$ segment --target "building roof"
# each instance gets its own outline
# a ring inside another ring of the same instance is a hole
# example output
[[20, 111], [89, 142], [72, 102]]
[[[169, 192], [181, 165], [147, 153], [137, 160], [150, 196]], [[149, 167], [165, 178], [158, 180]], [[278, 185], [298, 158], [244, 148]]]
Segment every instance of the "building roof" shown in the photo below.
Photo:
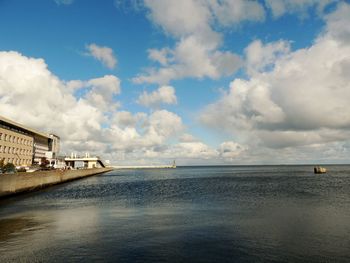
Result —
[[14, 126], [14, 127], [25, 131], [31, 134], [36, 135], [47, 138], [50, 138], [49, 134], [43, 133], [35, 130], [24, 125], [20, 124], [16, 122], [6, 118], [0, 115], [0, 123], [4, 123], [10, 126]]

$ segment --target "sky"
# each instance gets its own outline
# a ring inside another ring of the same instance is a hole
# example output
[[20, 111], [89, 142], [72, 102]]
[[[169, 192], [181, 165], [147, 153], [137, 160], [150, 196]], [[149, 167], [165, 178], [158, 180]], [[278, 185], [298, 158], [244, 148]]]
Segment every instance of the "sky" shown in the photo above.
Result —
[[180, 165], [220, 165], [350, 163], [350, 1], [339, 0], [81, 0], [0, 0], [0, 115], [44, 132], [58, 134], [61, 138], [61, 155], [72, 153], [97, 155], [115, 165], [139, 165], [170, 164], [174, 160]]

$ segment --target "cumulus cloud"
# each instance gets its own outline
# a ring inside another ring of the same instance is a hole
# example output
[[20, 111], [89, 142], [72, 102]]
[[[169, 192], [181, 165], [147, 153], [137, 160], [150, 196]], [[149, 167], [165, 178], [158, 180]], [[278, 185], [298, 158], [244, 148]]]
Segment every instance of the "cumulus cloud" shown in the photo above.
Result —
[[231, 141], [228, 141], [221, 143], [219, 149], [219, 153], [224, 159], [233, 160], [242, 154], [242, 153], [245, 149], [245, 147], [235, 142]]
[[[105, 75], [105, 76], [98, 78], [91, 79], [86, 81], [78, 80], [72, 80], [64, 83], [67, 92], [75, 92], [78, 90], [82, 93], [81, 97], [87, 100], [90, 104], [95, 106], [103, 111], [110, 111], [115, 110], [119, 107], [119, 103], [115, 101], [116, 96], [121, 93], [120, 81], [119, 78], [113, 75]], [[83, 90], [84, 92], [81, 92]]]
[[178, 144], [171, 150], [175, 153], [173, 155], [178, 157], [187, 158], [192, 158], [194, 159], [199, 157], [201, 159], [213, 159], [217, 158], [218, 155], [216, 150], [211, 148], [207, 145], [202, 142], [182, 142]]
[[252, 75], [255, 73], [265, 72], [272, 68], [272, 67], [279, 58], [284, 57], [290, 52], [290, 43], [286, 41], [281, 40], [276, 42], [264, 44], [260, 40], [256, 40], [251, 43], [245, 48], [245, 52], [246, 60], [245, 58], [246, 69], [249, 74]]
[[145, 0], [145, 5], [150, 11], [149, 16], [151, 20], [161, 27], [166, 32], [177, 37], [181, 37], [183, 36], [192, 34], [194, 32], [203, 32], [212, 30], [209, 27], [208, 22], [211, 18], [210, 11], [205, 1], [181, 0], [176, 1], [170, 0], [171, 1], [153, 0]]
[[222, 1], [208, 1], [209, 6], [212, 10], [213, 14], [220, 24], [227, 26], [238, 24], [244, 21], [263, 21], [265, 18], [265, 11], [262, 5], [257, 1], [235, 0], [224, 0]]
[[177, 98], [175, 94], [175, 90], [173, 87], [169, 86], [161, 86], [161, 87], [151, 93], [149, 93], [145, 91], [140, 95], [137, 102], [142, 105], [148, 107], [155, 108], [153, 107], [158, 107], [162, 104], [176, 104], [177, 102]]
[[116, 76], [110, 75], [105, 75], [104, 77], [92, 79], [84, 83], [87, 87], [91, 87], [90, 91], [87, 93], [85, 97], [91, 104], [104, 111], [111, 110], [115, 107], [119, 107], [118, 103], [115, 103], [115, 96], [121, 93], [120, 84], [120, 80]]
[[172, 50], [168, 48], [164, 48], [160, 49], [149, 49], [148, 52], [148, 58], [154, 61], [159, 63], [163, 66], [166, 66], [169, 62], [170, 59], [171, 61], [172, 51]]
[[350, 26], [349, 28], [350, 20], [350, 15], [349, 17], [350, 9], [350, 5], [345, 3], [340, 3], [338, 9], [334, 12], [326, 16], [327, 26], [326, 30], [327, 34], [341, 43], [346, 45], [350, 43]]
[[[173, 37], [176, 41], [175, 46], [149, 50], [149, 58], [159, 64], [154, 67], [150, 67], [133, 78], [134, 83], [152, 83], [166, 85], [173, 80], [188, 78], [206, 78], [217, 79], [221, 77], [233, 75], [243, 65], [239, 56], [231, 51], [222, 50], [223, 40], [223, 34], [219, 32], [218, 28], [238, 27], [241, 23], [252, 22], [261, 22], [265, 20], [268, 9], [276, 19], [287, 13], [292, 13], [304, 18], [310, 9], [316, 9], [320, 15], [324, 16], [324, 10], [338, 0], [272, 0], [258, 1], [236, 0], [210, 0], [206, 1], [192, 0], [144, 0], [144, 4], [148, 11], [148, 18], [168, 35]], [[265, 63], [266, 67], [277, 56], [289, 51], [289, 42], [281, 41], [271, 46], [265, 46], [264, 49], [270, 49], [272, 53], [264, 52], [264, 58], [259, 58], [261, 63]], [[252, 43], [251, 49], [255, 48], [259, 53], [259, 41]], [[337, 26], [336, 21], [335, 17], [333, 26]], [[260, 70], [252, 67], [248, 70]]]
[[74, 97], [72, 93], [66, 92], [68, 89], [65, 84], [49, 71], [44, 61], [45, 60], [26, 57], [16, 52], [0, 52], [0, 113], [19, 122], [44, 131], [56, 131], [65, 139], [87, 139], [89, 135], [99, 131], [104, 120], [102, 112], [92, 106], [85, 100], [79, 100]]
[[[49, 71], [44, 60], [27, 57], [17, 52], [10, 51], [8, 52], [0, 52], [0, 109], [1, 115], [44, 132], [53, 132], [61, 137], [62, 154], [70, 154], [70, 152], [97, 154], [111, 160], [113, 164], [135, 164], [144, 162], [148, 164], [153, 163], [171, 162], [174, 158], [184, 160], [201, 160], [220, 157], [218, 150], [212, 148], [188, 134], [180, 116], [167, 110], [155, 110], [149, 114], [142, 112], [133, 113], [125, 110], [119, 110], [112, 106], [115, 101], [112, 97], [121, 93], [120, 80], [115, 76], [109, 75], [88, 80], [74, 80], [66, 82], [61, 80]], [[168, 102], [174, 102], [176, 97], [169, 96]], [[75, 96], [76, 91], [82, 93], [80, 96]], [[169, 94], [175, 96], [171, 88]]]
[[218, 23], [223, 26], [229, 26], [233, 24], [237, 24], [243, 21], [260, 21], [264, 19], [264, 10], [261, 4], [257, 2], [240, 0], [208, 1], [187, 0], [175, 1], [145, 0], [145, 5], [149, 10], [149, 19], [161, 27], [165, 33], [170, 35], [178, 40], [174, 48], [167, 47], [159, 49], [149, 49], [149, 56], [150, 59], [159, 63], [160, 67], [148, 68], [145, 73], [140, 74], [132, 79], [137, 83], [155, 83], [163, 85], [167, 84], [172, 80], [192, 77], [201, 79], [206, 77], [215, 79], [225, 76], [231, 75], [239, 69], [242, 65], [240, 57], [233, 52], [221, 50], [223, 35], [213, 29], [215, 24]]
[[110, 69], [114, 69], [116, 67], [117, 61], [117, 60], [112, 49], [108, 47], [104, 46], [99, 46], [94, 43], [87, 45], [88, 54], [93, 57], [99, 61], [105, 66]]
[[195, 142], [199, 140], [192, 135], [187, 133], [185, 133], [180, 137], [180, 141], [183, 142]]
[[[228, 76], [234, 73], [242, 64], [240, 57], [232, 52], [226, 51], [220, 51], [215, 48], [211, 48], [207, 46], [207, 42], [200, 41], [197, 37], [193, 35], [182, 39], [178, 42], [174, 50], [168, 52], [168, 56], [159, 58], [163, 63], [164, 67], [158, 68], [150, 68], [146, 74], [141, 74], [133, 78], [134, 82], [139, 84], [144, 83], [154, 83], [164, 85], [168, 84], [172, 80], [193, 77], [201, 79], [205, 77], [216, 79], [222, 76]], [[171, 64], [167, 62], [171, 60]]]
[[[133, 114], [126, 111], [117, 111], [111, 105], [115, 102], [111, 98], [121, 92], [120, 82], [117, 77], [109, 75], [84, 81], [78, 80], [66, 82], [62, 81], [49, 71], [44, 60], [27, 57], [17, 52], [0, 52], [0, 113], [4, 116], [44, 132], [54, 132], [62, 138], [62, 148], [65, 153], [72, 151], [97, 153], [103, 155], [121, 151], [126, 154], [148, 149], [155, 149], [167, 144], [167, 140], [179, 137], [185, 128], [180, 117], [174, 113], [164, 110], [158, 110], [148, 114], [142, 112]], [[78, 90], [84, 90], [84, 94], [79, 97], [73, 95]]]
[[330, 4], [339, 1], [337, 0], [297, 0], [299, 1], [291, 0], [265, 0], [266, 6], [271, 10], [274, 17], [279, 17], [285, 14], [286, 13], [297, 13], [301, 15], [302, 16], [306, 16], [307, 12], [307, 10], [311, 8], [316, 8], [320, 14], [321, 13], [322, 13], [326, 7]]
[[248, 80], [236, 79], [231, 82], [229, 90], [224, 94], [220, 100], [207, 107], [201, 116], [201, 121], [211, 127], [220, 127], [232, 135], [251, 145], [277, 149], [292, 147], [307, 147], [347, 142], [350, 134], [350, 109], [348, 101], [350, 97], [350, 45], [343, 45], [347, 38], [350, 15], [348, 4], [342, 3], [333, 13], [327, 16], [325, 29], [310, 47], [291, 52], [288, 43], [281, 41], [264, 44], [259, 40], [253, 42], [245, 49], [247, 70], [250, 74]]
[[119, 111], [115, 113], [113, 117], [113, 123], [114, 123], [118, 126], [123, 128], [126, 127], [135, 127], [136, 124], [139, 120], [139, 116], [136, 116], [131, 113], [132, 112], [124, 111]]

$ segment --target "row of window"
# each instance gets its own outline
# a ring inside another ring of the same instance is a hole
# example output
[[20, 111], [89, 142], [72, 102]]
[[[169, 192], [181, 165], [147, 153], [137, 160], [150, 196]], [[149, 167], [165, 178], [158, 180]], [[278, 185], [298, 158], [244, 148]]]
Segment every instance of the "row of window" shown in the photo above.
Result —
[[32, 161], [31, 159], [24, 159], [8, 158], [4, 158], [4, 162], [7, 163], [11, 163], [17, 166], [20, 165], [29, 165], [33, 162]]
[[14, 147], [11, 147], [0, 145], [0, 153], [4, 153], [26, 155], [32, 155], [32, 150], [30, 149], [22, 149]]
[[36, 144], [36, 149], [40, 149], [46, 151], [48, 150], [48, 145], [42, 145]]
[[44, 154], [48, 151], [46, 150], [47, 151], [43, 151], [41, 150], [35, 149], [35, 154], [41, 154], [46, 155]]
[[32, 146], [32, 140], [30, 140], [23, 138], [18, 137], [18, 136], [6, 134], [7, 133], [1, 133], [0, 131], [0, 140], [11, 142], [24, 145]]

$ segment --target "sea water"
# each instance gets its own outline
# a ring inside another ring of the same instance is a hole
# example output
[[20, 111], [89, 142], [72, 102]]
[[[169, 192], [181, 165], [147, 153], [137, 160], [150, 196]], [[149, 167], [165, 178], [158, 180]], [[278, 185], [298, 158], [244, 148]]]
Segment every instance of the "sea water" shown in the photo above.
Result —
[[179, 167], [175, 169], [150, 169], [118, 170], [34, 192], [0, 200], [0, 262], [350, 262], [350, 166], [327, 166], [328, 174], [314, 175], [312, 166], [214, 166], [208, 167]]

